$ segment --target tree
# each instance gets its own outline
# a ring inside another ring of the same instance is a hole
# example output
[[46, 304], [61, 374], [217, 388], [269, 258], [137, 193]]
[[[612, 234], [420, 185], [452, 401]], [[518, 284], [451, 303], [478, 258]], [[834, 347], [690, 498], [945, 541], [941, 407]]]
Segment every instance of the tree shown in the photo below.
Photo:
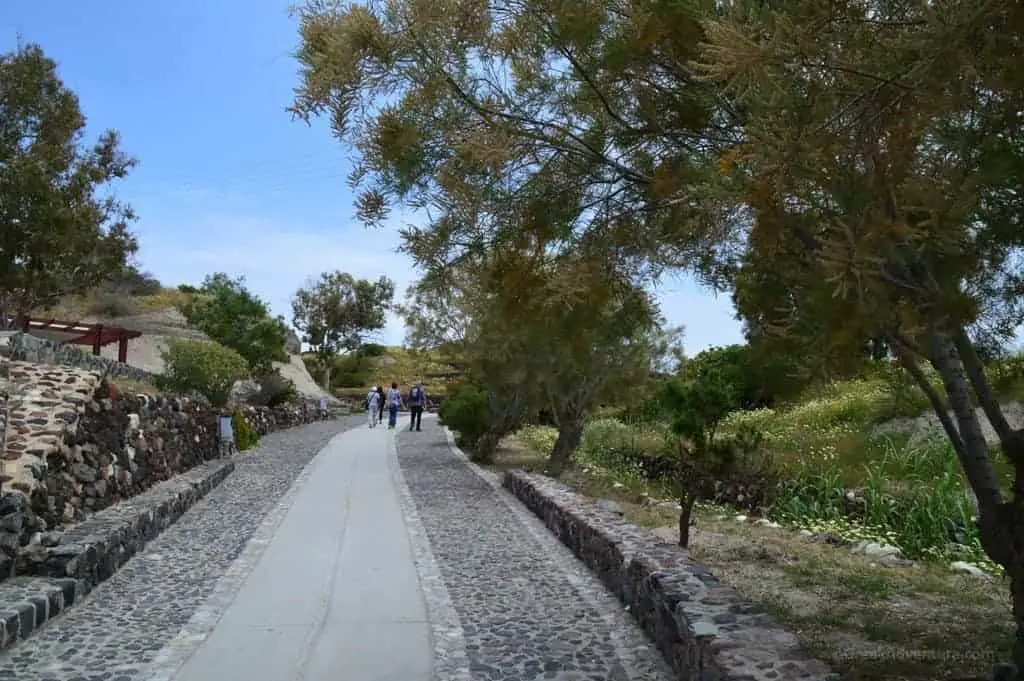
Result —
[[498, 247], [513, 231], [549, 242], [605, 241], [620, 246], [619, 257], [634, 255], [670, 265], [697, 257], [713, 262], [697, 245], [720, 242], [718, 225], [701, 199], [704, 158], [718, 144], [734, 142], [732, 114], [694, 75], [690, 65], [703, 34], [699, 11], [707, 3], [654, 1], [639, 8], [619, 0], [508, 0], [476, 4], [425, 3], [408, 0], [340, 4], [323, 0], [308, 0], [300, 10], [302, 79], [292, 110], [302, 120], [328, 115], [336, 135], [356, 152], [357, 169], [352, 178], [363, 190], [357, 202], [359, 215], [370, 224], [380, 223], [394, 203], [433, 208], [428, 224], [405, 230], [405, 249], [424, 267], [449, 264], [467, 250]]
[[[519, 314], [514, 315], [527, 335], [528, 361], [532, 362], [544, 395], [544, 405], [553, 418], [559, 433], [546, 466], [546, 473], [556, 477], [562, 474], [581, 440], [586, 413], [611, 389], [624, 387], [640, 393], [651, 376], [652, 363], [660, 341], [658, 309], [650, 294], [616, 268], [615, 263], [578, 253], [547, 259], [533, 292], [524, 292], [522, 288], [510, 289], [520, 303]], [[524, 294], [532, 297], [533, 301], [523, 301]]]
[[258, 377], [272, 373], [274, 361], [284, 362], [288, 359], [285, 349], [287, 329], [282, 317], [272, 318], [266, 303], [247, 289], [243, 276], [232, 280], [226, 273], [215, 273], [206, 277], [201, 285], [182, 308], [182, 312], [190, 324], [220, 344], [237, 352], [246, 359], [250, 367]]
[[394, 294], [394, 283], [383, 275], [376, 281], [354, 278], [351, 274], [340, 272], [322, 273], [319, 279], [309, 281], [292, 296], [293, 324], [303, 334], [303, 341], [310, 345], [326, 366], [324, 389], [330, 390], [330, 366], [335, 356], [342, 351], [356, 351], [368, 334], [384, 328]]
[[211, 341], [197, 341], [182, 339], [172, 339], [162, 354], [165, 364], [165, 369], [161, 379], [162, 386], [169, 390], [186, 393], [195, 391], [206, 397], [216, 407], [227, 406], [232, 387], [236, 381], [247, 378], [249, 374], [247, 362], [238, 352]]
[[719, 480], [737, 467], [743, 456], [754, 452], [760, 444], [759, 433], [746, 431], [727, 437], [719, 434], [718, 427], [729, 413], [744, 408], [749, 401], [751, 392], [749, 371], [737, 357], [739, 346], [706, 350], [684, 364], [679, 376], [665, 384], [663, 391], [663, 401], [671, 417], [671, 428], [675, 437], [677, 480], [681, 509], [679, 521], [679, 546], [689, 547], [689, 530], [695, 503], [712, 489], [715, 480]]
[[434, 343], [460, 342], [460, 358], [489, 401], [489, 428], [483, 430], [471, 448], [478, 459], [489, 460], [502, 437], [516, 427], [526, 414], [541, 411], [551, 414], [560, 432], [546, 467], [550, 474], [561, 475], [580, 441], [586, 412], [613, 386], [630, 385], [640, 390], [651, 374], [653, 361], [669, 351], [672, 337], [661, 334], [657, 308], [648, 292], [631, 280], [630, 274], [604, 253], [581, 250], [560, 252], [554, 244], [523, 244], [480, 252], [445, 271], [456, 274], [457, 289], [446, 288], [453, 279], [424, 277], [415, 287], [419, 295], [445, 303], [427, 314], [460, 321], [461, 330], [453, 334], [440, 318], [436, 324], [420, 323], [419, 329], [436, 330], [427, 336]]
[[472, 294], [474, 282], [467, 274], [466, 269], [450, 268], [440, 272], [428, 273], [408, 288], [405, 303], [396, 305], [395, 310], [404, 321], [406, 328], [406, 345], [415, 349], [432, 349], [447, 347], [450, 351], [464, 342], [470, 322], [468, 315], [468, 306], [465, 302], [466, 297]]
[[[942, 424], [978, 502], [980, 535], [986, 552], [1007, 570], [1018, 629], [1015, 662], [1024, 673], [1024, 432], [1010, 427], [995, 398], [978, 352], [978, 323], [1002, 333], [1021, 324], [1024, 169], [1024, 79], [1017, 61], [1024, 7], [1008, 0], [983, 3], [841, 4], [799, 0], [769, 10], [758, 2], [736, 2], [730, 19], [708, 23], [703, 74], [723, 86], [734, 106], [745, 112], [742, 142], [721, 163], [730, 199], [747, 208], [748, 245], [736, 283], [742, 313], [771, 338], [795, 341], [813, 360], [838, 348], [861, 348], [871, 338], [882, 338], [928, 398]], [[981, 405], [1016, 473], [1008, 496], [1003, 492], [974, 405]], [[922, 368], [927, 363], [942, 377], [942, 390], [932, 389]], [[773, 271], [788, 278], [787, 285], [756, 289]]]
[[85, 122], [77, 97], [58, 77], [56, 64], [36, 45], [27, 45], [0, 56], [0, 252], [0, 319], [5, 323], [9, 313], [21, 319], [36, 308], [50, 306], [66, 295], [85, 292], [118, 273], [138, 246], [127, 225], [135, 218], [130, 208], [102, 189], [110, 181], [125, 177], [136, 162], [120, 151], [117, 132], [105, 131], [91, 148], [83, 145]]

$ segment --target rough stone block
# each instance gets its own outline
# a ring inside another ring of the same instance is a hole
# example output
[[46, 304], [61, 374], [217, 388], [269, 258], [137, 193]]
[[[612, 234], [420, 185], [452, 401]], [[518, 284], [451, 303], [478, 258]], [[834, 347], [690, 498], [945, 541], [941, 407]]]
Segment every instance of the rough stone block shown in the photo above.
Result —
[[822, 661], [808, 657], [793, 634], [784, 630], [769, 616], [748, 603], [699, 565], [691, 561], [685, 549], [661, 541], [652, 533], [626, 522], [620, 515], [595, 504], [549, 478], [520, 471], [508, 471], [502, 485], [544, 522], [546, 526], [622, 600], [682, 681], [837, 681], [838, 677]]

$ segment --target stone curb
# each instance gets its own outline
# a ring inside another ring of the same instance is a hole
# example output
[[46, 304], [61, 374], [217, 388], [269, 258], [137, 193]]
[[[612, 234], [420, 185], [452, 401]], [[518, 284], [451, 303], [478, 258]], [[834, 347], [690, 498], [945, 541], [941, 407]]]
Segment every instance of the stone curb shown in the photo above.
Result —
[[782, 629], [772, 618], [746, 602], [698, 564], [690, 562], [687, 552], [678, 546], [660, 541], [654, 534], [630, 524], [611, 511], [605, 511], [563, 485], [547, 478], [517, 470], [504, 473], [503, 486], [533, 512], [625, 605], [681, 679], [700, 679], [704, 681], [753, 681], [766, 680], [837, 681], [839, 677], [822, 661], [811, 658], [803, 651], [796, 636]]
[[96, 585], [108, 578], [191, 507], [218, 485], [235, 469], [232, 459], [217, 459], [203, 464], [156, 485], [139, 495], [97, 512], [60, 536], [60, 543], [24, 560], [24, 570], [28, 576], [14, 578], [0, 584], [0, 651], [27, 636], [89, 593]]

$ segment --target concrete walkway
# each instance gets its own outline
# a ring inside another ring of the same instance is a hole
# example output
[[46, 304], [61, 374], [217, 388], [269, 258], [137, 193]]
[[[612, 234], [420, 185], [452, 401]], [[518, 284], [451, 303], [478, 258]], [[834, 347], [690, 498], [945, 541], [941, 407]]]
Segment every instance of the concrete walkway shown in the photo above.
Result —
[[433, 672], [430, 629], [399, 497], [389, 466], [392, 455], [392, 434], [383, 425], [371, 430], [365, 426], [337, 435], [316, 459], [312, 475], [308, 477], [259, 560], [209, 636], [179, 670], [175, 681], [312, 681], [346, 679], [365, 681], [427, 681]]

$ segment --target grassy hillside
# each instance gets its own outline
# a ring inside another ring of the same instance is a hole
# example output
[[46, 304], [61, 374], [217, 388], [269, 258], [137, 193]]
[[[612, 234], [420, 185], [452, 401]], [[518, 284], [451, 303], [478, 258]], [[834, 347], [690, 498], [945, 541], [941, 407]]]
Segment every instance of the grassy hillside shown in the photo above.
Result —
[[82, 320], [120, 318], [171, 308], [175, 308], [187, 302], [189, 296], [176, 288], [161, 288], [155, 291], [139, 294], [119, 291], [99, 290], [80, 296], [73, 296], [66, 298], [53, 307], [34, 312], [35, 316], [73, 322]]
[[[384, 347], [378, 356], [345, 356], [337, 358], [332, 369], [332, 392], [339, 396], [362, 397], [371, 385], [389, 385], [396, 381], [403, 389], [415, 382], [422, 382], [429, 395], [444, 396], [454, 378], [438, 374], [459, 374], [437, 352], [412, 350], [400, 347]], [[322, 369], [318, 360], [314, 355], [307, 353], [302, 356], [311, 374], [319, 380], [322, 376]]]

